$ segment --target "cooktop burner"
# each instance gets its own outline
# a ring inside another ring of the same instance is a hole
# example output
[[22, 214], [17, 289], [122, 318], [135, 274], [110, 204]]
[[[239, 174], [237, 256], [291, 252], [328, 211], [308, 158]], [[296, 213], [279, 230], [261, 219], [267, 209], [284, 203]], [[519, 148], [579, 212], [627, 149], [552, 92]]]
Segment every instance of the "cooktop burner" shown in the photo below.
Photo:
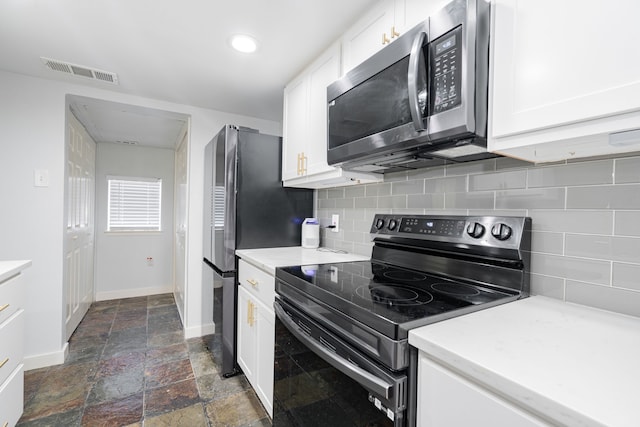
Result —
[[[480, 304], [487, 303], [513, 295], [506, 292], [488, 287], [464, 283], [373, 261], [348, 262], [347, 263], [283, 267], [279, 269], [279, 277], [299, 291], [347, 315], [379, 330], [387, 330], [390, 335], [397, 335], [402, 325], [420, 319], [426, 319]], [[287, 294], [283, 284], [278, 284], [278, 292]]]
[[420, 305], [427, 304], [433, 300], [433, 296], [425, 290], [389, 283], [384, 283], [380, 284], [374, 284], [367, 286], [360, 286], [354, 292], [361, 298], [370, 299], [374, 302], [389, 306], [414, 305]]

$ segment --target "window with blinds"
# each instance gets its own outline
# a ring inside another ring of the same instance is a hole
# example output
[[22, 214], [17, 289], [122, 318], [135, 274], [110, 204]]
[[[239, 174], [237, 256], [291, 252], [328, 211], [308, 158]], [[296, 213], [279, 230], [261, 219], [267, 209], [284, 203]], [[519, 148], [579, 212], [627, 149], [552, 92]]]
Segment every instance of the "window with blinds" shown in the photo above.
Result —
[[161, 231], [161, 198], [162, 180], [155, 178], [132, 178], [108, 177], [108, 220], [107, 231]]

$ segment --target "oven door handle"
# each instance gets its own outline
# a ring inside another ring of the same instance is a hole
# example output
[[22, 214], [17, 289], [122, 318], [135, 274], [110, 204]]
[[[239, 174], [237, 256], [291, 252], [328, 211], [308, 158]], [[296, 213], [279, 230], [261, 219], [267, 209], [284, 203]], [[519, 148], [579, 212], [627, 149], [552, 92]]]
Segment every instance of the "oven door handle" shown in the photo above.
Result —
[[367, 389], [387, 399], [391, 399], [391, 391], [394, 385], [386, 381], [353, 364], [334, 353], [307, 335], [285, 312], [279, 303], [274, 303], [274, 310], [277, 316], [291, 333], [300, 341], [317, 355], [338, 370], [351, 378]]

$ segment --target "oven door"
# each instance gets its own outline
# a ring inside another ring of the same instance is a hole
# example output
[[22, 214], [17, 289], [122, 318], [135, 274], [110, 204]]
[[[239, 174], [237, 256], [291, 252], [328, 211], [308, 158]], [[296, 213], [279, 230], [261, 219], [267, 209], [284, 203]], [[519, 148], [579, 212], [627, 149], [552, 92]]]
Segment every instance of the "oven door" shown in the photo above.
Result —
[[394, 372], [385, 369], [354, 349], [341, 339], [283, 300], [276, 298], [274, 305], [276, 320], [274, 383], [274, 405], [273, 426], [374, 426], [403, 427], [408, 426], [406, 414], [408, 396], [406, 371]]

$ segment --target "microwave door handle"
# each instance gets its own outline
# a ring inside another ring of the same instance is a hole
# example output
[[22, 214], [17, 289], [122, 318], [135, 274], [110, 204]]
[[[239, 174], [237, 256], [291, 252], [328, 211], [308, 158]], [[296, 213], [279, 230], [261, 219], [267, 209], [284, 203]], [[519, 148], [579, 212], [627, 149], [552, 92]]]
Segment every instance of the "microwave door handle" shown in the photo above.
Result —
[[[421, 50], [426, 36], [426, 32], [420, 32], [416, 37], [410, 52], [408, 72], [408, 90], [410, 111], [414, 125], [415, 131], [424, 131], [425, 129], [422, 116], [419, 105], [418, 93], [419, 65]], [[426, 87], [425, 90], [429, 90]]]
[[292, 321], [278, 302], [274, 302], [274, 308], [275, 314], [287, 329], [303, 344], [328, 363], [341, 372], [354, 380], [369, 390], [382, 396], [388, 400], [391, 396], [391, 392], [393, 385], [384, 380], [349, 362], [336, 355], [314, 340], [306, 335], [297, 324]]

